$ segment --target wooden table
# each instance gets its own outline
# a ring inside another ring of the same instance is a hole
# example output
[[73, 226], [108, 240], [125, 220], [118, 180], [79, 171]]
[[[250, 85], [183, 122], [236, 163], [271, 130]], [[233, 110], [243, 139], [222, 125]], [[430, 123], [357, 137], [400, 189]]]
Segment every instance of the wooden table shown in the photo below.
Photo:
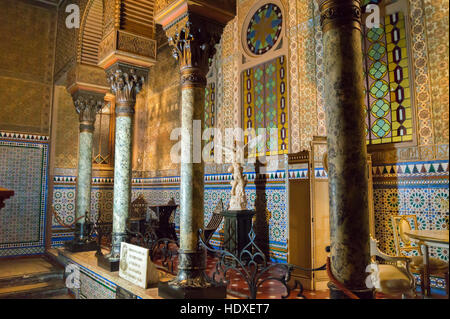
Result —
[[429, 264], [429, 256], [428, 247], [431, 246], [445, 248], [449, 248], [449, 230], [409, 230], [404, 233], [413, 241], [419, 244], [423, 255], [424, 271], [425, 285], [426, 289], [425, 294], [426, 296], [430, 296]]
[[9, 198], [13, 196], [15, 191], [3, 188], [0, 187], [0, 209], [4, 207], [5, 206], [4, 201]]

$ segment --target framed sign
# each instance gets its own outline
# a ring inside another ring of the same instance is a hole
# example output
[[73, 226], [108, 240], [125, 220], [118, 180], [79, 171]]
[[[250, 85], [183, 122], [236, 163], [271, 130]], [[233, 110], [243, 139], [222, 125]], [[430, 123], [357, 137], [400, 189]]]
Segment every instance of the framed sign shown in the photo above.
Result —
[[147, 280], [149, 257], [149, 250], [138, 246], [122, 242], [121, 245], [121, 250], [119, 272], [119, 277], [120, 277], [142, 288], [147, 289]]

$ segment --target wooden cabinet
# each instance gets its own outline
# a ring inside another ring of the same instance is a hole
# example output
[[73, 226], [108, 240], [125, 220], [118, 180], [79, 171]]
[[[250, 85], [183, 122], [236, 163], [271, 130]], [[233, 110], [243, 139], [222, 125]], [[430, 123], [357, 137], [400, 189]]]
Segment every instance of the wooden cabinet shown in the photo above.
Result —
[[[317, 268], [325, 264], [327, 256], [326, 247], [330, 245], [329, 202], [328, 180], [324, 166], [324, 154], [326, 154], [326, 138], [315, 137], [311, 143], [311, 150], [288, 155], [285, 167], [286, 173], [286, 184], [288, 216], [288, 263], [307, 268]], [[329, 279], [325, 271], [310, 272], [295, 270], [292, 275], [292, 280], [299, 280], [306, 290], [319, 290], [326, 289]], [[369, 205], [371, 212], [371, 230], [373, 227], [372, 180], [370, 155], [368, 162], [369, 178]]]

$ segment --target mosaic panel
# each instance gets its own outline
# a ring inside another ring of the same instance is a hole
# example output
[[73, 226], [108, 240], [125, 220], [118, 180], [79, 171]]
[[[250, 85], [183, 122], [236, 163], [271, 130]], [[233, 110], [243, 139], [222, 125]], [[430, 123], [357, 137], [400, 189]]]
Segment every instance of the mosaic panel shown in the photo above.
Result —
[[[55, 182], [53, 194], [53, 211], [57, 214], [59, 219], [63, 225], [61, 225], [56, 219], [54, 215], [52, 219], [52, 247], [62, 246], [64, 242], [73, 239], [73, 231], [64, 226], [67, 225], [71, 225], [75, 219], [75, 198], [76, 194], [75, 177], [64, 179], [72, 181], [71, 183], [63, 182]], [[94, 180], [91, 193], [91, 209], [90, 220], [96, 220], [100, 211], [105, 221], [112, 221], [113, 191], [113, 184], [99, 186], [95, 178]], [[62, 179], [60, 176], [58, 179]]]
[[[417, 221], [417, 229], [423, 229], [436, 230], [449, 229], [449, 204], [448, 161], [437, 161], [433, 162], [420, 162], [378, 166], [373, 167], [374, 179], [374, 200], [376, 236], [380, 243], [380, 248], [390, 254], [396, 254], [391, 216], [406, 215], [414, 215]], [[448, 261], [448, 249], [439, 249], [430, 247], [431, 255]]]
[[44, 250], [47, 198], [48, 137], [16, 134], [12, 133], [1, 133], [0, 146], [0, 185], [5, 188], [15, 190], [15, 195], [6, 201], [0, 216], [0, 256], [7, 256], [24, 255], [40, 253]]

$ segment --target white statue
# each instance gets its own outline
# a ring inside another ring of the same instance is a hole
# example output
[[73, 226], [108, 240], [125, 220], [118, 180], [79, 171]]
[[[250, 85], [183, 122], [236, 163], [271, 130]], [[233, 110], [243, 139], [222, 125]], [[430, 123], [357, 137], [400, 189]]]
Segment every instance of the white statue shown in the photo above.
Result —
[[232, 189], [231, 192], [231, 197], [230, 201], [229, 210], [247, 210], [247, 200], [245, 192], [245, 186], [247, 185], [247, 181], [243, 174], [243, 169], [240, 163], [236, 159], [236, 152], [233, 152], [233, 162], [231, 166], [228, 171], [233, 174], [233, 179], [231, 182]]

